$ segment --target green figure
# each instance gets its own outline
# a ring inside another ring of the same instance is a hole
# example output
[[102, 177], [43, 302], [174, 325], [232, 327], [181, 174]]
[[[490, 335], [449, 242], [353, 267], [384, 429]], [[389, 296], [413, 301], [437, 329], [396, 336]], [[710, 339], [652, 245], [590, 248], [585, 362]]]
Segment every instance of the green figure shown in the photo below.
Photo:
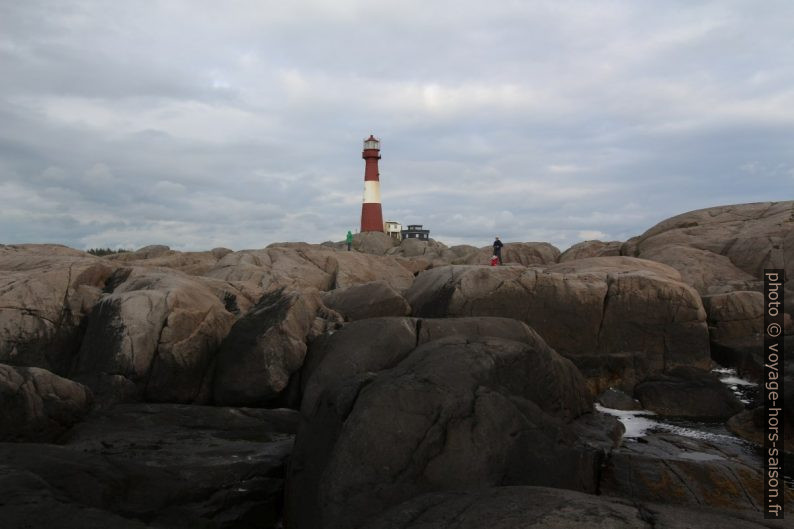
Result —
[[348, 251], [351, 251], [351, 247], [353, 240], [353, 235], [351, 231], [349, 230], [346, 237], [347, 247]]

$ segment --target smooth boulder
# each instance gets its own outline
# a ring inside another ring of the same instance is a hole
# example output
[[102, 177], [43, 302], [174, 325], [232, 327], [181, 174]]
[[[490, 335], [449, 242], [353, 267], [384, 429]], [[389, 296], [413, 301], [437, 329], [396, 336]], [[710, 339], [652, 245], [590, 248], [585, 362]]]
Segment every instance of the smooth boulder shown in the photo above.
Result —
[[672, 244], [663, 246], [652, 247], [641, 254], [641, 258], [651, 260], [665, 264], [677, 270], [681, 275], [683, 281], [692, 286], [702, 295], [715, 294], [737, 290], [748, 290], [761, 287], [758, 280], [750, 274], [735, 266], [728, 257], [714, 252], [694, 247], [677, 244]]
[[620, 255], [621, 242], [615, 241], [605, 242], [597, 240], [591, 240], [589, 241], [583, 241], [572, 246], [560, 254], [557, 262], [565, 262], [573, 260], [594, 257], [599, 257], [616, 256]]
[[191, 252], [181, 252], [172, 250], [166, 246], [155, 245], [142, 248], [134, 252], [123, 252], [109, 255], [104, 257], [106, 260], [126, 266], [141, 266], [169, 268], [183, 272], [190, 275], [203, 275], [214, 267], [221, 258], [233, 251], [226, 248], [215, 248], [209, 251]]
[[218, 297], [198, 279], [173, 270], [153, 268], [122, 269], [113, 277], [112, 291], [102, 297], [92, 310], [73, 373], [77, 377], [95, 387], [105, 387], [107, 378], [121, 376], [134, 385], [139, 396], [148, 400], [166, 402], [207, 402], [210, 396], [207, 377], [218, 346], [229, 331], [236, 317]]
[[556, 263], [560, 256], [560, 252], [558, 248], [548, 243], [542, 242], [518, 242], [514, 243], [506, 243], [502, 250], [502, 259], [504, 263], [517, 263], [526, 266], [551, 264]]
[[352, 246], [354, 250], [368, 254], [383, 255], [392, 248], [399, 245], [399, 241], [382, 232], [362, 232], [354, 235]]
[[[542, 242], [508, 242], [503, 245], [501, 253], [503, 263], [526, 266], [554, 264], [560, 256], [560, 250], [548, 243]], [[493, 246], [485, 246], [451, 261], [452, 264], [460, 264], [481, 265], [488, 264], [493, 253]]]
[[532, 345], [503, 339], [454, 336], [422, 344], [392, 369], [375, 373], [369, 372], [341, 380], [324, 391], [311, 409], [303, 411], [287, 486], [286, 525], [296, 528], [328, 529], [355, 527], [385, 509], [420, 493], [438, 490], [511, 484], [546, 485], [595, 492], [603, 452], [580, 441], [570, 423], [593, 409], [583, 378], [571, 362], [559, 356], [537, 336]]
[[[781, 201], [726, 205], [687, 212], [665, 220], [654, 226], [641, 235], [626, 242], [620, 253], [632, 256], [645, 257], [665, 246], [676, 245], [699, 249], [728, 258], [732, 266], [758, 280], [763, 280], [764, 269], [783, 269], [787, 277], [794, 277], [794, 201]], [[785, 284], [786, 294], [785, 311], [790, 315], [794, 314], [794, 286], [789, 282]], [[720, 276], [714, 276], [718, 284], [724, 281]], [[669, 264], [677, 266], [673, 261]]]
[[534, 329], [559, 353], [573, 360], [588, 380], [592, 392], [597, 395], [612, 385], [629, 391], [637, 382], [650, 375], [682, 364], [706, 368], [710, 361], [706, 315], [697, 292], [682, 282], [677, 271], [658, 263], [626, 257], [606, 257], [577, 260], [541, 268], [454, 266], [433, 269], [420, 274], [405, 295], [416, 317], [500, 316], [521, 320]]
[[231, 253], [222, 257], [205, 275], [209, 277], [226, 281], [245, 283], [250, 289], [258, 288], [261, 295], [268, 291], [280, 288], [307, 288], [311, 287], [321, 290], [333, 289], [334, 280], [333, 276], [336, 263], [332, 256], [337, 252], [325, 249], [318, 251], [310, 247], [292, 247], [276, 246], [260, 250], [247, 250]]
[[357, 252], [337, 251], [326, 246], [295, 243], [296, 244], [270, 246], [262, 250], [246, 250], [225, 255], [204, 275], [226, 281], [243, 283], [250, 289], [259, 291], [259, 295], [280, 288], [295, 290], [310, 288], [326, 291], [374, 281], [386, 281], [392, 288], [401, 291], [409, 287], [413, 281], [413, 274], [392, 257]]
[[353, 320], [389, 316], [406, 316], [410, 314], [410, 306], [404, 298], [385, 281], [376, 281], [333, 290], [322, 295], [324, 305], [342, 314], [348, 320]]
[[491, 317], [426, 319], [389, 317], [367, 319], [347, 324], [340, 330], [320, 336], [310, 344], [306, 360], [301, 371], [302, 399], [301, 405], [305, 415], [312, 415], [321, 393], [340, 381], [368, 373], [375, 373], [395, 367], [418, 346], [439, 339], [454, 336], [493, 337], [533, 344], [539, 340], [538, 335], [524, 323], [512, 319]]
[[743, 410], [744, 406], [727, 386], [711, 373], [697, 368], [679, 367], [667, 373], [654, 374], [634, 387], [634, 395], [642, 404], [644, 408], [665, 416], [684, 417], [706, 419], [727, 419]]

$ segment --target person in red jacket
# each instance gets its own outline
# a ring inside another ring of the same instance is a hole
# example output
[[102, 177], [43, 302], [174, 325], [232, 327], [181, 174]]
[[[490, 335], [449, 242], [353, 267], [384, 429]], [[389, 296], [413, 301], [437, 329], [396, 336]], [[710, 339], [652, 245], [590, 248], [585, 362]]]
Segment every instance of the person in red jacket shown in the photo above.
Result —
[[499, 265], [502, 265], [501, 250], [503, 246], [503, 244], [500, 240], [498, 236], [496, 236], [494, 241], [493, 244], [493, 255], [497, 257]]

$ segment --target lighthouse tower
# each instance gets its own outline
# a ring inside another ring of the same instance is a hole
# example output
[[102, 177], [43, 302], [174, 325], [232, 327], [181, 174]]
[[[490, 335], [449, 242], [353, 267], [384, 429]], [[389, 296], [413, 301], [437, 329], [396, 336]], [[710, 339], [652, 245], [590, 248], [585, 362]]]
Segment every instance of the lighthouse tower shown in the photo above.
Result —
[[384, 232], [384, 227], [381, 203], [378, 162], [380, 158], [380, 141], [372, 135], [364, 141], [362, 157], [365, 161], [365, 182], [361, 220], [361, 232], [373, 232], [371, 231]]

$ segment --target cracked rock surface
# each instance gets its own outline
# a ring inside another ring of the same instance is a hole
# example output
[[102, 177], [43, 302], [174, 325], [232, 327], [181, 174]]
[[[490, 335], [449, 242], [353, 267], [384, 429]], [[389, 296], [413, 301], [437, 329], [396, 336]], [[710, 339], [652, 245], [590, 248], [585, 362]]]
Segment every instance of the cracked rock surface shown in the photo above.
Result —
[[75, 354], [80, 345], [80, 323], [101, 295], [103, 285], [115, 267], [103, 260], [63, 246], [30, 244], [26, 245], [0, 245], [0, 362], [12, 365], [43, 368], [62, 375], [68, 374]]
[[87, 327], [74, 368], [74, 376], [95, 386], [111, 377], [123, 378], [137, 396], [154, 401], [177, 402], [208, 402], [209, 396], [206, 378], [216, 349], [235, 321], [235, 317], [213, 291], [198, 279], [176, 271], [153, 268], [122, 269], [116, 277], [118, 282], [94, 307], [87, 319]]

